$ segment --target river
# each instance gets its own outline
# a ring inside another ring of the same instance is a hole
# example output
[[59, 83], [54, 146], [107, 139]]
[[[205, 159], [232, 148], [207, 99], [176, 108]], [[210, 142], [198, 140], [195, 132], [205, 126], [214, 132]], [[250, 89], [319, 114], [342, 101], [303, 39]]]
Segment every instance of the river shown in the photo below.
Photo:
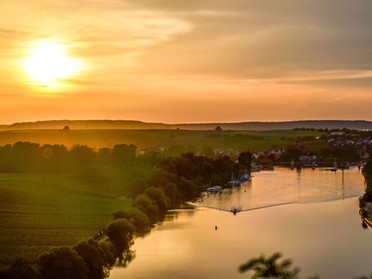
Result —
[[[300, 278], [318, 275], [322, 278], [354, 278], [358, 276], [369, 276], [372, 272], [372, 229], [362, 229], [359, 213], [358, 197], [364, 193], [364, 180], [357, 168], [334, 172], [323, 169], [304, 169], [300, 171], [283, 168], [277, 168], [273, 171], [254, 173], [252, 180], [232, 190], [217, 194], [210, 195], [197, 202], [200, 206], [193, 210], [175, 210], [173, 217], [154, 228], [148, 236], [136, 239], [133, 248], [136, 252], [136, 257], [127, 268], [117, 268], [111, 271], [110, 279], [128, 278], [137, 279], [184, 279], [188, 278], [221, 279], [249, 278], [252, 273], [242, 274], [238, 272], [239, 266], [251, 258], [263, 254], [268, 256], [280, 251], [284, 258], [292, 258], [294, 267], [301, 267]], [[230, 212], [231, 208], [240, 208], [241, 212], [234, 215]]]

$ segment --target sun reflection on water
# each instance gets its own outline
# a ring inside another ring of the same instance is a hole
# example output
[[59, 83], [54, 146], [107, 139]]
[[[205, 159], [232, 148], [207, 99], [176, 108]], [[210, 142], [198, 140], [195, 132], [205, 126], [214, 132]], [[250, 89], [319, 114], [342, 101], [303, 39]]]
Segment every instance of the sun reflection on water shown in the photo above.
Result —
[[241, 208], [241, 211], [246, 211], [285, 204], [298, 203], [296, 204], [315, 203], [322, 202], [353, 197], [361, 195], [363, 191], [361, 174], [356, 168], [335, 172], [324, 169], [313, 169], [292, 170], [285, 168], [278, 168], [274, 171], [269, 171], [254, 173], [252, 180], [245, 183], [238, 187], [226, 189], [221, 193], [207, 195], [196, 202], [196, 205], [223, 210], [229, 211], [233, 208]]

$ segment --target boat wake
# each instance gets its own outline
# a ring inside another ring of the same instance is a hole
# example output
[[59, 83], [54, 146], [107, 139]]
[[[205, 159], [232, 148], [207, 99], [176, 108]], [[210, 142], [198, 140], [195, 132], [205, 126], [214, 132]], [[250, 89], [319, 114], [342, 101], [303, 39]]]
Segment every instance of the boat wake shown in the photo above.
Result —
[[302, 204], [321, 203], [347, 199], [360, 196], [364, 191], [363, 181], [358, 171], [352, 170], [338, 174], [326, 172], [320, 170], [304, 171], [300, 174], [282, 169], [275, 171], [256, 175], [252, 180], [245, 183], [238, 187], [233, 187], [216, 192], [206, 194], [197, 200], [189, 203], [194, 206], [219, 210], [232, 213], [245, 212], [279, 206], [294, 204]]

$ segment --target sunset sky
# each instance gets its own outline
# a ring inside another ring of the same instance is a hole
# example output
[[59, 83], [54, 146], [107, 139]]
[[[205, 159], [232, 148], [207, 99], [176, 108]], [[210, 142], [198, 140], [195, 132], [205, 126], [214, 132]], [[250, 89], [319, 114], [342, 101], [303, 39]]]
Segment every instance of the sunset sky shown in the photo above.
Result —
[[190, 122], [216, 122], [271, 121], [314, 119], [372, 119], [372, 0], [191, 0], [185, 1], [167, 0], [0, 0], [0, 83], [1, 111], [0, 124], [28, 121], [60, 119], [124, 119], [171, 123]]

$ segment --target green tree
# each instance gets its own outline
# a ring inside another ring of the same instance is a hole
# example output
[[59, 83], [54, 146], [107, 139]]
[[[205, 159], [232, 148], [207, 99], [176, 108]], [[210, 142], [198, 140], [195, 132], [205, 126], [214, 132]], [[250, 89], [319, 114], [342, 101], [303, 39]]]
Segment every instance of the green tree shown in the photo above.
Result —
[[148, 196], [154, 201], [155, 201], [159, 209], [159, 213], [161, 214], [165, 214], [168, 208], [168, 204], [167, 199], [163, 190], [159, 188], [151, 187], [150, 187], [145, 190], [144, 194]]
[[132, 223], [126, 219], [117, 219], [109, 224], [106, 229], [106, 234], [109, 238], [114, 247], [115, 255], [121, 262], [124, 258], [123, 253], [130, 248], [133, 243], [133, 239], [134, 227]]
[[40, 255], [37, 261], [38, 268], [42, 277], [46, 279], [63, 279], [67, 278], [76, 279], [81, 279], [88, 278], [88, 269], [84, 261], [77, 252], [69, 247], [63, 247], [54, 249], [49, 252]]
[[238, 160], [239, 164], [243, 166], [249, 173], [251, 170], [252, 156], [251, 152], [247, 151], [243, 151], [245, 152], [241, 152], [238, 156]]
[[155, 223], [158, 220], [159, 216], [159, 209], [156, 203], [148, 196], [143, 194], [139, 194], [135, 199], [133, 203], [133, 206], [144, 212], [148, 217], [150, 219], [151, 223]]
[[148, 232], [151, 224], [149, 219], [147, 215], [142, 211], [136, 208], [131, 208], [127, 211], [120, 211], [113, 213], [113, 216], [114, 220], [119, 219], [126, 219], [130, 221], [134, 226], [135, 227], [135, 231], [140, 234], [144, 234]]
[[136, 151], [137, 147], [135, 145], [131, 144], [130, 145], [124, 144], [118, 144], [113, 147], [112, 154], [114, 159], [116, 163], [123, 164], [132, 163], [136, 156]]
[[110, 263], [108, 262], [104, 251], [97, 241], [91, 239], [87, 241], [83, 241], [79, 243], [75, 246], [73, 248], [79, 255], [84, 261], [88, 269], [88, 273], [87, 278], [92, 279], [101, 279], [107, 277], [108, 273], [108, 268]]
[[96, 155], [92, 148], [89, 147], [85, 145], [74, 145], [71, 150], [70, 148], [69, 154], [72, 161], [72, 166], [76, 169], [80, 170], [81, 169], [85, 169], [90, 168], [93, 166], [95, 159], [95, 155]]

